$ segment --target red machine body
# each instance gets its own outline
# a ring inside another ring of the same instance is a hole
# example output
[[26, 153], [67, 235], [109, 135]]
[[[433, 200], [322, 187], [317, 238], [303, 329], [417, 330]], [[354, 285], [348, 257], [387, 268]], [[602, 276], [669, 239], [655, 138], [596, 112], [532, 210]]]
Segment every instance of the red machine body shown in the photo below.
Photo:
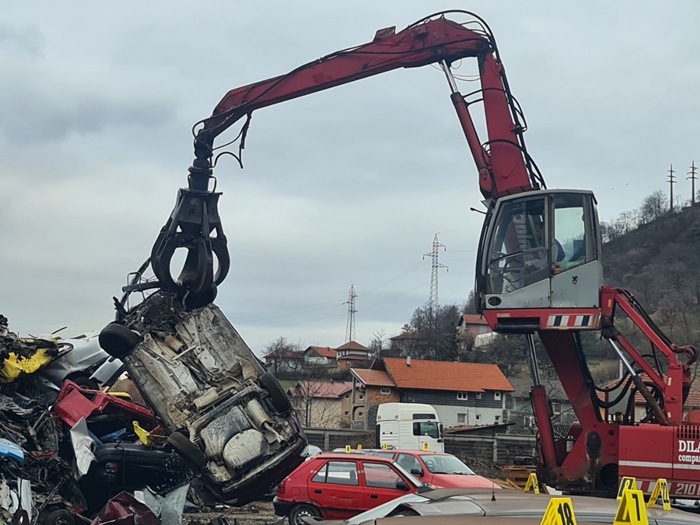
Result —
[[[477, 21], [471, 28], [445, 18], [444, 13], [429, 17], [399, 32], [384, 28], [367, 44], [331, 54], [301, 66], [287, 74], [231, 90], [221, 100], [210, 117], [202, 121], [194, 141], [195, 158], [189, 176], [188, 201], [175, 209], [154, 248], [153, 268], [163, 285], [208, 297], [226, 274], [228, 258], [224, 252], [224, 269], [213, 275], [212, 250], [221, 259], [225, 242], [216, 211], [216, 200], [208, 188], [216, 158], [215, 138], [242, 118], [246, 118], [238, 137], [242, 151], [252, 111], [399, 68], [439, 64], [447, 77], [454, 107], [478, 171], [479, 187], [488, 207], [480, 242], [477, 272], [478, 306], [494, 331], [525, 336], [528, 346], [533, 379], [532, 400], [539, 431], [541, 479], [557, 488], [600, 494], [614, 494], [620, 475], [635, 475], [646, 483], [661, 477], [668, 478], [673, 495], [700, 498], [700, 461], [686, 458], [700, 458], [700, 424], [683, 423], [683, 404], [690, 387], [689, 365], [698, 357], [694, 347], [676, 347], [663, 334], [628, 292], [602, 285], [601, 244], [594, 194], [583, 190], [548, 190], [525, 146], [523, 135], [526, 128], [520, 107], [512, 96], [494, 39], [487, 25], [473, 14], [460, 11]], [[632, 413], [611, 414], [612, 403], [600, 399], [586, 362], [586, 354], [581, 341], [581, 331], [598, 331], [609, 341], [628, 370], [619, 383], [623, 393], [645, 398], [647, 415], [638, 422]], [[538, 335], [578, 418], [566, 436], [555, 437], [546, 392], [540, 381], [533, 336]], [[449, 66], [455, 61], [470, 56], [478, 61], [481, 89], [465, 96], [459, 92]], [[615, 329], [616, 316], [624, 314], [649, 340], [657, 357], [653, 364]], [[168, 275], [173, 246], [189, 248], [188, 264], [177, 282]], [[482, 144], [469, 111], [474, 102], [482, 102], [488, 137]], [[538, 266], [533, 260], [537, 255], [544, 261]]]

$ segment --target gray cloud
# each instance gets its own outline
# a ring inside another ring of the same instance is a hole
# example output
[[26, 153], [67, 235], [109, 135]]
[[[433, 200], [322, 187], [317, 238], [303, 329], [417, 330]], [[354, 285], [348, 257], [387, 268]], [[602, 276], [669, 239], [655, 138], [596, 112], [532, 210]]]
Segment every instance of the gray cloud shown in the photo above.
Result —
[[[376, 29], [392, 25], [400, 28], [440, 8], [437, 2], [360, 2], [341, 4], [309, 0], [273, 6], [212, 1], [203, 9], [197, 5], [164, 3], [66, 6], [49, 4], [40, 12], [18, 3], [5, 7], [6, 23], [0, 26], [0, 90], [0, 154], [3, 158], [0, 250], [0, 309], [19, 331], [46, 332], [68, 323], [73, 331], [98, 328], [112, 318], [111, 296], [118, 292], [127, 272], [139, 266], [169, 212], [192, 159], [190, 126], [208, 114], [228, 89], [280, 74], [331, 51], [371, 40]], [[259, 111], [253, 117], [242, 171], [228, 158], [215, 171], [222, 191], [221, 210], [234, 264], [217, 300], [246, 339], [257, 350], [280, 335], [309, 344], [340, 345], [344, 340], [347, 290], [352, 282], [358, 291], [358, 339], [365, 344], [380, 327], [392, 336], [428, 296], [429, 266], [422, 260], [436, 231], [449, 250], [440, 256], [451, 271], [440, 275], [441, 303], [462, 302], [470, 291], [481, 217], [467, 210], [479, 202], [475, 170], [453, 110], [443, 74], [428, 67], [383, 75]], [[521, 101], [530, 127], [525, 139], [551, 187], [591, 187], [598, 195], [603, 219], [639, 205], [643, 197], [663, 186], [669, 162], [683, 170], [698, 153], [695, 85], [700, 81], [699, 37], [693, 26], [700, 8], [695, 2], [560, 2], [476, 1], [468, 7], [484, 17], [494, 30], [514, 94]], [[461, 83], [466, 92], [475, 84]]]

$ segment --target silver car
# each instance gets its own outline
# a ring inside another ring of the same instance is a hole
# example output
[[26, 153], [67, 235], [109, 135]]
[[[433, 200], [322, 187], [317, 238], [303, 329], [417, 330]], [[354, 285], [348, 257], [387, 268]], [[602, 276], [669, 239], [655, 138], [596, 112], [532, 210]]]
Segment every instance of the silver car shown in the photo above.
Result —
[[[482, 523], [482, 518], [507, 518], [513, 520], [512, 525], [519, 525], [521, 519], [532, 519], [539, 523], [552, 496], [544, 494], [537, 495], [515, 490], [505, 489], [498, 491], [483, 489], [437, 489], [427, 492], [412, 494], [407, 494], [343, 521], [322, 520], [311, 518], [303, 519], [309, 525], [414, 525], [425, 525], [430, 522], [439, 525], [448, 522], [448, 517], [453, 517], [456, 523]], [[578, 522], [610, 524], [614, 521], [619, 502], [614, 499], [599, 498], [587, 496], [571, 496], [576, 516]], [[665, 511], [658, 507], [648, 509], [649, 525], [689, 525], [699, 523], [697, 514], [676, 510]]]
[[161, 290], [149, 296], [139, 305], [123, 313], [119, 322], [108, 325], [100, 334], [100, 344], [107, 352], [123, 361], [128, 373], [169, 435], [168, 443], [185, 457], [193, 468], [199, 472], [206, 492], [217, 501], [240, 505], [255, 499], [278, 483], [303, 461], [302, 453], [307, 442], [288, 398], [275, 377], [265, 371], [261, 363], [217, 306], [211, 304], [191, 310], [184, 308], [176, 295]]

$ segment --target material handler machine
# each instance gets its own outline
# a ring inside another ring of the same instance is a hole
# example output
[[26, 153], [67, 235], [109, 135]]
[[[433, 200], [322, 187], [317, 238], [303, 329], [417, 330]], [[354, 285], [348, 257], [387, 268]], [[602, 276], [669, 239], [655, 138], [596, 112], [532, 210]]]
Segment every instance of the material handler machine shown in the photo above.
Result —
[[[602, 495], [614, 494], [620, 476], [635, 476], [647, 493], [658, 478], [668, 478], [671, 497], [700, 498], [700, 419], [691, 412], [684, 421], [684, 403], [691, 387], [690, 366], [698, 358], [695, 347], [675, 345], [666, 337], [628, 291], [604, 285], [601, 258], [601, 237], [594, 194], [589, 190], [549, 189], [524, 144], [525, 118], [510, 89], [495, 39], [485, 21], [463, 10], [434, 14], [398, 32], [391, 28], [380, 30], [371, 42], [322, 57], [286, 74], [229, 91], [194, 135], [194, 162], [189, 169], [188, 188], [180, 190], [176, 206], [154, 245], [151, 262], [159, 286], [181, 294], [192, 307], [212, 301], [229, 268], [229, 257], [217, 207], [220, 194], [211, 190], [218, 149], [213, 146], [217, 136], [242, 119], [239, 146], [243, 147], [253, 111], [395, 69], [437, 64], [445, 74], [459, 122], [477, 168], [479, 185], [487, 209], [479, 244], [476, 278], [477, 305], [493, 330], [506, 334], [520, 334], [526, 340], [533, 383], [531, 397], [539, 432], [539, 479], [559, 489]], [[577, 419], [565, 436], [555, 436], [545, 388], [541, 382], [534, 337], [538, 337], [572, 405]], [[614, 390], [596, 386], [589, 370], [581, 333], [600, 332], [624, 365], [625, 373]], [[477, 60], [481, 88], [465, 95], [459, 91], [451, 66], [466, 57]], [[622, 317], [633, 323], [651, 344], [651, 356], [635, 347], [616, 327]], [[647, 413], [636, 421], [633, 401], [615, 417], [608, 416], [614, 404], [641, 396]], [[170, 265], [175, 249], [185, 248], [189, 255], [178, 278], [171, 276]], [[477, 105], [483, 108], [488, 140], [481, 141], [471, 115]], [[620, 392], [609, 402], [599, 391]], [[468, 16], [468, 23], [458, 23], [450, 18]]]

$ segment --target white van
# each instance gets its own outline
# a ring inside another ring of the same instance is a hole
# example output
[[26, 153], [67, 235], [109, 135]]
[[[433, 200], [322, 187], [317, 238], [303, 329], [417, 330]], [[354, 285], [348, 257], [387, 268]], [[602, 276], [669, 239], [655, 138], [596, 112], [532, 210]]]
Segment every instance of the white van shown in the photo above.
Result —
[[444, 452], [443, 432], [442, 425], [439, 421], [436, 411], [431, 405], [414, 403], [382, 403], [378, 408], [375, 440], [377, 448], [384, 448], [406, 450], [419, 450], [439, 452]]

